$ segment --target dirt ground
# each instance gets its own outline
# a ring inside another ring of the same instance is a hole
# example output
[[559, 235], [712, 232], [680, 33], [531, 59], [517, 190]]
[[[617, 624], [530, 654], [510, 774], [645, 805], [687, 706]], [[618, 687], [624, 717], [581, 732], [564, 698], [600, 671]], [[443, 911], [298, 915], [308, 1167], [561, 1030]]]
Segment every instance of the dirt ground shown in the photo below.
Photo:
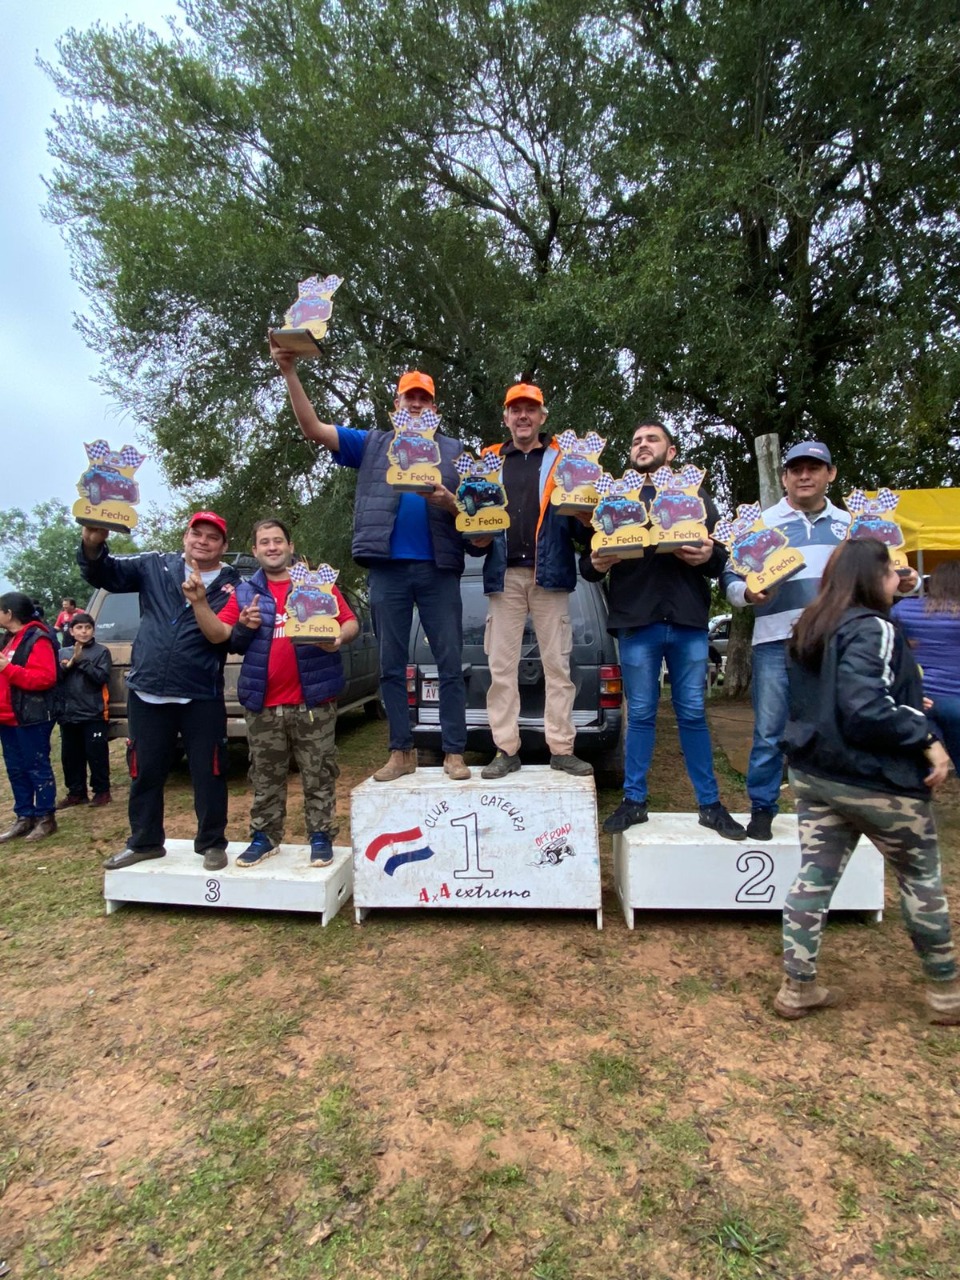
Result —
[[[39, 846], [7, 845], [0, 854], [0, 1090], [0, 1276], [196, 1276], [571, 1277], [956, 1277], [960, 1252], [960, 1032], [926, 1025], [919, 969], [899, 924], [893, 880], [881, 925], [843, 917], [829, 925], [821, 972], [847, 992], [843, 1007], [791, 1025], [773, 1018], [769, 1002], [778, 982], [778, 918], [695, 913], [645, 915], [629, 933], [611, 887], [609, 842], [603, 844], [605, 928], [599, 934], [591, 917], [529, 912], [380, 913], [358, 928], [348, 907], [326, 930], [304, 915], [129, 907], [104, 917], [99, 863], [126, 834], [123, 782], [110, 810], [69, 810], [57, 837]], [[339, 806], [346, 822], [349, 792], [383, 756], [383, 728], [355, 716], [343, 725]], [[657, 808], [691, 808], [673, 724], [665, 713], [651, 796]], [[957, 883], [960, 786], [950, 782], [940, 802], [948, 887]], [[171, 789], [168, 835], [192, 837], [188, 779], [178, 774]], [[231, 835], [245, 834], [246, 786], [240, 764], [231, 783]], [[743, 810], [740, 776], [723, 766], [724, 800]], [[619, 798], [602, 791], [601, 816]]]

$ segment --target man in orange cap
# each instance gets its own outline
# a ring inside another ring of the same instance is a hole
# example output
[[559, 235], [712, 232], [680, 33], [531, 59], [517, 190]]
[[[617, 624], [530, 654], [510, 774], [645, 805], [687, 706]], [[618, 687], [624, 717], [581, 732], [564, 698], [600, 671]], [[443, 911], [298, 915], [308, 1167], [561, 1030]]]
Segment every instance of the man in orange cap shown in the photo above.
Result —
[[[373, 776], [376, 781], [392, 781], [417, 769], [407, 698], [406, 671], [413, 608], [415, 604], [438, 668], [440, 721], [445, 774], [455, 780], [470, 778], [463, 757], [466, 741], [466, 700], [462, 666], [462, 612], [460, 582], [464, 561], [464, 542], [455, 525], [457, 510], [454, 493], [460, 481], [452, 461], [463, 451], [459, 442], [437, 433], [442, 483], [426, 494], [400, 492], [386, 481], [391, 433], [363, 430], [321, 422], [303, 388], [296, 370], [296, 355], [282, 349], [271, 339], [271, 354], [285, 380], [293, 411], [305, 437], [326, 447], [337, 464], [358, 469], [352, 550], [355, 561], [367, 568], [371, 609], [379, 647], [381, 692], [389, 727], [390, 759]], [[401, 376], [393, 406], [417, 416], [435, 403], [435, 388], [431, 376], [414, 369]]]
[[488, 717], [497, 751], [493, 759], [482, 771], [483, 778], [499, 779], [521, 767], [519, 720], [520, 700], [518, 678], [522, 639], [527, 617], [532, 618], [545, 678], [545, 736], [551, 752], [550, 767], [577, 776], [592, 775], [592, 766], [574, 755], [575, 732], [572, 715], [575, 690], [570, 671], [572, 637], [568, 595], [576, 586], [575, 519], [560, 515], [551, 502], [555, 469], [562, 455], [556, 442], [541, 431], [548, 417], [541, 388], [531, 383], [517, 383], [506, 391], [503, 419], [511, 439], [488, 450], [503, 457], [502, 481], [507, 494], [508, 529], [489, 540], [483, 575], [489, 610], [488, 650], [491, 681], [487, 696]]

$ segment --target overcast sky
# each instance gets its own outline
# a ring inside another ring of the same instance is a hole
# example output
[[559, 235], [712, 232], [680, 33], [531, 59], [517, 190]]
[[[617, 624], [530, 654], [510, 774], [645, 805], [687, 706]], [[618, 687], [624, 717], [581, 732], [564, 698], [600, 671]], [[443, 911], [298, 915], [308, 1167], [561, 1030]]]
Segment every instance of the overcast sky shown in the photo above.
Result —
[[[86, 465], [83, 442], [103, 436], [115, 447], [135, 440], [134, 424], [122, 416], [117, 407], [91, 380], [98, 372], [98, 359], [85, 347], [74, 327], [74, 316], [84, 311], [84, 299], [71, 277], [69, 257], [58, 229], [42, 220], [40, 208], [46, 198], [42, 180], [53, 168], [44, 137], [53, 111], [61, 104], [50, 81], [36, 65], [37, 57], [54, 61], [56, 39], [70, 28], [85, 30], [98, 21], [116, 27], [126, 18], [165, 33], [165, 15], [180, 16], [175, 0], [37, 0], [23, 5], [4, 4], [3, 43], [6, 52], [0, 55], [0, 116], [3, 138], [3, 199], [0, 203], [0, 409], [3, 425], [0, 471], [0, 509], [28, 508], [55, 496], [71, 506], [77, 496], [76, 481]], [[143, 505], [168, 497], [152, 459], [138, 471]]]

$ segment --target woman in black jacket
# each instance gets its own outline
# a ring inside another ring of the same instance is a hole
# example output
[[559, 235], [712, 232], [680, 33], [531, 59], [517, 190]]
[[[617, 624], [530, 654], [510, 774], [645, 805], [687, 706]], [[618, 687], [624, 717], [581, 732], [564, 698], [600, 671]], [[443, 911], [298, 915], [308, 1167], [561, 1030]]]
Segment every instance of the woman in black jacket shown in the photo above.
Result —
[[923, 712], [921, 676], [904, 638], [887, 617], [899, 583], [885, 545], [869, 539], [843, 543], [832, 555], [823, 576], [820, 594], [799, 619], [789, 643], [790, 719], [785, 733], [791, 785], [796, 796], [802, 857], [800, 871], [786, 899], [783, 916], [784, 981], [773, 1005], [778, 1015], [794, 1019], [836, 1002], [836, 994], [817, 984], [816, 967], [823, 926], [834, 891], [861, 834], [873, 842], [897, 874], [904, 922], [928, 978], [927, 997], [934, 1023], [960, 1024], [960, 987], [929, 790], [946, 778], [950, 759]]

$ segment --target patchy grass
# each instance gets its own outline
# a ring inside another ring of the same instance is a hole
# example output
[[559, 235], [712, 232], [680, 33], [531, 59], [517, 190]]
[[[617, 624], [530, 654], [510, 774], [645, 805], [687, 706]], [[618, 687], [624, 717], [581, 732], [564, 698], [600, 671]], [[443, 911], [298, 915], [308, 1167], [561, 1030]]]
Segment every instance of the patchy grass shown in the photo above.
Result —
[[[919, 975], [891, 896], [882, 925], [831, 921], [824, 946], [824, 975], [849, 989], [847, 1006], [791, 1026], [777, 1022], [768, 1009], [778, 976], [777, 918], [650, 916], [631, 934], [624, 927], [609, 885], [609, 843], [604, 840], [606, 926], [526, 913], [381, 915], [358, 929], [344, 911], [325, 930], [307, 916], [135, 907], [104, 917], [99, 864], [125, 837], [125, 786], [118, 777], [112, 809], [66, 811], [58, 837], [35, 848], [7, 845], [0, 860], [0, 1216], [5, 1260], [18, 1280], [194, 1277], [377, 1280], [731, 1280], [742, 1277], [953, 1280], [960, 1251], [960, 1030], [930, 1028], [923, 1019]], [[341, 821], [348, 822], [350, 789], [385, 757], [384, 727], [354, 715], [341, 724]], [[664, 710], [651, 790], [655, 806], [689, 810], [691, 800], [668, 707]], [[939, 805], [948, 885], [957, 883], [960, 788], [952, 782]], [[188, 778], [180, 772], [169, 789], [168, 828], [177, 837], [193, 832]], [[235, 755], [231, 783], [231, 835], [247, 832], [242, 760]], [[736, 774], [720, 769], [724, 802], [742, 810]], [[600, 815], [616, 806], [618, 789], [600, 793]], [[290, 830], [301, 814], [292, 779]]]

